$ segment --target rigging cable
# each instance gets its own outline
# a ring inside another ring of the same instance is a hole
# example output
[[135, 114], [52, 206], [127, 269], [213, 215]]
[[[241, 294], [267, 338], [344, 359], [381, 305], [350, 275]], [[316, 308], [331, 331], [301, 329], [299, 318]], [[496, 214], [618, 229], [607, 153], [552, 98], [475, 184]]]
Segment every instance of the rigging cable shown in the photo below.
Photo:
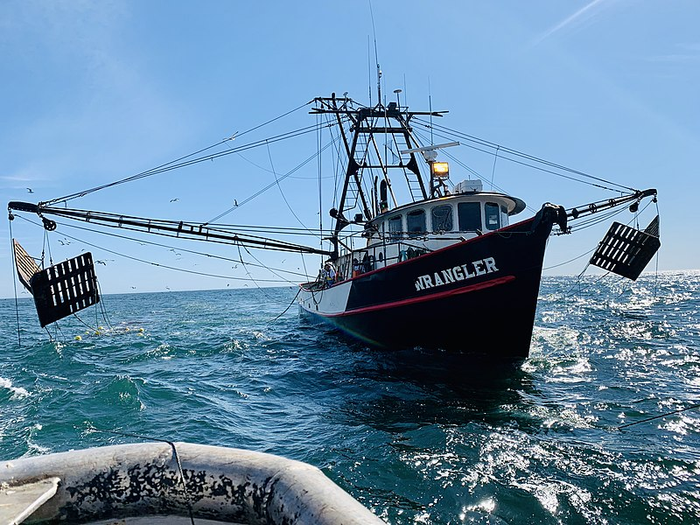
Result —
[[[570, 264], [590, 254], [596, 250], [594, 248], [590, 250], [568, 260], [554, 265], [543, 268], [543, 271], [547, 271], [556, 268]], [[587, 268], [588, 264], [586, 267]]]
[[[451, 154], [446, 150], [442, 150], [442, 153], [446, 156], [453, 162], [461, 167], [473, 175], [478, 179], [486, 183], [487, 181], [485, 176], [483, 176], [455, 156]], [[495, 185], [493, 175], [492, 176], [490, 184], [493, 192], [494, 189], [502, 193], [508, 193], [505, 189]], [[415, 135], [425, 141], [428, 139], [416, 131]], [[454, 137], [443, 135], [438, 135], [438, 137], [448, 140]], [[533, 212], [536, 212], [537, 210], [528, 205], [528, 209]], [[494, 164], [493, 168], [495, 169], [496, 160], [494, 158]], [[491, 153], [480, 150], [483, 152], [489, 154]], [[431, 143], [434, 139], [430, 139]], [[465, 145], [467, 147], [471, 146]]]
[[[573, 231], [579, 231], [596, 225], [603, 222], [606, 222], [613, 217], [624, 212], [625, 208], [616, 210], [612, 210], [605, 213], [599, 218], [594, 219], [590, 218], [578, 225], [577, 229], [571, 229], [569, 233]], [[567, 265], [592, 253], [598, 248], [598, 244], [595, 247], [585, 252], [566, 261], [544, 268], [543, 271], [549, 270]], [[584, 275], [590, 265], [590, 259], [578, 276], [579, 280]], [[558, 233], [554, 233], [551, 235], [562, 235], [567, 232], [560, 232]], [[627, 224], [628, 226], [636, 219], [632, 218]]]
[[[258, 264], [256, 265], [250, 265], [252, 266], [256, 266], [260, 268], [264, 268], [277, 277], [283, 282], [294, 285], [296, 283], [285, 278], [278, 274], [277, 271], [283, 272], [286, 270], [271, 268], [268, 266], [263, 264], [258, 258], [253, 255], [247, 247], [243, 246], [239, 246], [239, 256], [244, 267], [248, 264], [244, 262], [240, 254], [240, 248], [242, 247], [250, 257], [254, 259]], [[257, 285], [256, 280], [253, 278], [250, 279]], [[303, 258], [303, 253], [298, 254]], [[307, 274], [302, 277], [308, 278]], [[290, 271], [286, 273], [291, 273]], [[273, 282], [278, 282], [277, 280]]]
[[257, 279], [253, 277], [247, 267], [248, 265], [245, 261], [244, 263], [241, 253], [241, 247], [254, 259], [258, 262], [258, 267], [265, 268], [272, 273], [288, 284], [292, 284], [292, 282], [284, 279], [273, 271], [273, 270], [266, 266], [249, 251], [247, 247], [239, 245], [238, 247], [239, 257], [248, 277], [248, 280], [252, 281], [258, 289], [260, 291], [270, 300], [270, 297], [265, 290], [258, 283], [258, 281], [262, 281], [262, 279]]
[[[216, 153], [202, 157], [198, 157], [190, 160], [185, 160], [232, 140], [237, 136], [241, 136], [296, 111], [312, 102], [312, 100], [282, 115], [262, 124], [237, 135], [235, 134], [216, 143], [179, 158], [131, 176], [115, 181], [44, 202], [43, 204], [48, 205], [71, 200], [107, 188], [148, 177], [157, 174], [198, 163], [217, 158], [261, 145], [263, 141], [255, 142], [243, 145], [238, 148], [231, 148], [226, 151]], [[304, 128], [273, 137], [275, 142], [313, 131], [314, 126], [309, 126]]]
[[296, 294], [284, 311], [283, 311], [277, 316], [275, 318], [268, 322], [268, 325], [273, 323], [275, 322], [283, 316], [291, 307], [295, 302], [301, 291], [301, 287], [298, 287], [297, 293]]
[[[218, 146], [228, 141], [233, 140], [233, 136], [179, 158], [123, 179], [118, 180], [107, 184], [102, 185], [47, 201], [43, 204], [53, 204], [61, 202], [66, 202], [78, 197], [82, 197], [94, 192], [107, 188], [147, 177], [154, 174], [166, 171], [166, 167], [173, 165], [175, 163], [193, 156]], [[170, 169], [175, 169], [171, 167]]]
[[[310, 231], [303, 223], [303, 222], [294, 211], [287, 199], [279, 183], [279, 178], [274, 166], [270, 149], [268, 143], [267, 148], [268, 158], [270, 163], [271, 171], [274, 177], [276, 185], [279, 190], [281, 196], [287, 206], [288, 209], [292, 214], [300, 225], [308, 231]], [[323, 230], [321, 223], [319, 232]], [[320, 158], [320, 155], [317, 156]]]
[[21, 335], [19, 313], [19, 308], [17, 288], [17, 280], [16, 257], [13, 240], [12, 223], [15, 216], [10, 211], [8, 218], [8, 228], [10, 236], [10, 253], [12, 254], [13, 262], [12, 260], [14, 293], [17, 330], [18, 346], [21, 347]]
[[[438, 125], [432, 125], [419, 118], [415, 120], [427, 128], [439, 130], [449, 133], [451, 137], [456, 137], [482, 146], [487, 147], [491, 150], [498, 148], [507, 154], [540, 164], [602, 183], [634, 192], [634, 188], [629, 187], [576, 170], [554, 162], [550, 161], [490, 142], [449, 128]], [[524, 161], [508, 157], [500, 157], [512, 162], [568, 179], [583, 183], [583, 180], [557, 172], [542, 168]], [[588, 182], [588, 184], [605, 189], [613, 191], [619, 191], [612, 188]], [[481, 152], [492, 154], [488, 151], [477, 147], [464, 144], [466, 146]]]
[[[73, 317], [81, 324], [93, 332], [94, 335], [98, 335], [100, 332], [99, 327], [99, 323], [97, 322], [97, 318], [96, 319], [96, 323], [94, 327], [90, 325], [86, 322], [79, 316], [77, 314], [73, 314]], [[97, 312], [96, 315], [97, 316]]]
[[[334, 134], [335, 126], [327, 126], [332, 143], [335, 147], [335, 152], [334, 159], [335, 157], [333, 180], [334, 180], [333, 185], [334, 190], [333, 194], [332, 207], [337, 207], [339, 200], [339, 193], [341, 178], [344, 169], [343, 164], [344, 152], [341, 141], [342, 137], [342, 131], [339, 131], [337, 138]], [[331, 116], [326, 114], [327, 123], [330, 124]], [[322, 209], [318, 211], [322, 214]]]
[[491, 189], [493, 192], [494, 183], [495, 171], [496, 167], [496, 163], [498, 159], [498, 155], [500, 150], [500, 146], [498, 146], [494, 155], [494, 159], [492, 168], [491, 181]]
[[[322, 185], [322, 159], [321, 150], [322, 138], [320, 129], [317, 125], [317, 135], [316, 139], [317, 155], [317, 182], [318, 186], [319, 224], [319, 231], [323, 231], [323, 218]], [[323, 115], [317, 114], [316, 117], [317, 124], [323, 119]], [[319, 241], [319, 245], [322, 249], [323, 243], [323, 236]]]
[[[176, 250], [173, 246], [152, 241], [144, 240], [108, 232], [70, 224], [58, 223], [62, 226], [79, 230], [98, 234], [125, 240], [132, 242], [137, 242], [140, 244], [146, 244], [162, 248], [168, 248], [171, 252]], [[175, 251], [176, 255], [180, 255], [183, 252], [206, 257], [230, 262], [243, 263], [241, 260], [223, 256], [178, 247], [179, 252]], [[105, 251], [109, 250], [72, 236], [65, 234], [65, 237], [94, 247]], [[289, 270], [279, 269], [278, 271], [298, 276], [304, 275]], [[38, 226], [38, 224], [22, 217], [25, 220], [31, 224]], [[139, 262], [144, 262], [149, 263], [149, 261], [135, 259]], [[122, 255], [120, 252], [115, 254]]]
[[[378, 59], [378, 55], [375, 23], [373, 13], [371, 0], [369, 0], [370, 17], [371, 17], [373, 33], [374, 49], [375, 58], [377, 73], [377, 88], [378, 98], [377, 103], [381, 105], [381, 79], [382, 73], [380, 69], [380, 65]], [[371, 88], [370, 90], [370, 106], [371, 104]]]
[[[268, 185], [249, 197], [208, 221], [202, 224], [202, 226], [206, 226], [218, 220], [244, 204], [254, 199], [276, 185], [280, 182], [298, 171], [316, 157], [317, 153], [315, 153], [281, 177], [275, 177], [275, 181]], [[330, 143], [323, 147], [322, 151], [328, 148], [332, 144]], [[265, 144], [265, 140], [260, 143]]]
[[[168, 265], [142, 259], [96, 245], [87, 241], [67, 235], [65, 236], [69, 238], [84, 243], [84, 244], [130, 260], [158, 267], [190, 274], [215, 278], [241, 280], [251, 280], [244, 278], [196, 271]], [[157, 244], [146, 241], [140, 241], [135, 239], [127, 238], [125, 239], [140, 243]], [[91, 231], [105, 235], [113, 236], [117, 235], [86, 229], [86, 231]], [[277, 283], [280, 281], [271, 279], [269, 280], [263, 280], [266, 282]], [[25, 218], [26, 221], [39, 227], [39, 225]], [[67, 224], [63, 226], [71, 227], [79, 229], [83, 229]], [[207, 254], [199, 254], [209, 257], [214, 257]], [[286, 284], [290, 281], [285, 280]], [[117, 236], [123, 238], [123, 236]]]
[[269, 120], [247, 130], [239, 134], [235, 134], [236, 137], [239, 137], [249, 133], [265, 126], [269, 124], [287, 116], [313, 103], [313, 100], [308, 102], [304, 103], [297, 107]]
[[59, 321], [52, 324], [54, 329], [54, 334], [51, 334], [50, 329], [49, 331], [49, 326], [45, 326], [44, 329], [49, 337], [49, 341], [52, 342], [58, 341], [59, 332], [64, 343], [67, 339], [62, 330]]
[[[226, 276], [188, 270], [181, 268], [167, 266], [162, 264], [132, 257], [106, 249], [70, 235], [64, 233], [64, 237], [90, 246], [143, 263], [203, 276], [240, 280], [248, 280], [253, 282], [260, 291], [270, 298], [265, 289], [257, 283], [264, 280], [253, 277], [247, 267], [252, 266], [266, 269], [278, 278], [277, 280], [265, 280], [265, 282], [296, 284], [277, 273], [279, 271], [309, 278], [306, 273], [300, 274], [283, 269], [275, 269], [265, 265], [258, 259], [244, 246], [245, 251], [255, 260], [257, 264], [246, 263], [240, 252], [241, 246], [238, 246], [239, 254], [239, 259], [233, 259], [180, 248], [181, 251], [229, 261], [239, 262], [244, 266], [249, 277], [245, 279], [240, 277]], [[141, 241], [123, 236], [71, 225], [62, 225], [74, 228], [124, 239], [131, 241], [167, 248], [169, 246], [149, 241]], [[96, 317], [101, 313], [105, 323], [113, 330], [113, 326], [107, 314], [103, 297], [100, 302], [100, 311], [96, 313]], [[99, 319], [95, 319], [95, 327], [91, 326], [76, 314], [72, 314], [76, 320], [93, 332], [99, 333]], [[51, 341], [55, 340], [57, 336], [52, 335], [48, 327], [45, 327]], [[62, 331], [59, 323], [55, 323], [54, 328], [57, 333]], [[41, 227], [39, 224], [20, 216], [19, 217], [36, 226]], [[18, 334], [19, 332], [19, 313], [18, 318]], [[66, 339], [65, 335], [61, 335], [62, 339]], [[99, 289], [99, 280], [97, 284]]]

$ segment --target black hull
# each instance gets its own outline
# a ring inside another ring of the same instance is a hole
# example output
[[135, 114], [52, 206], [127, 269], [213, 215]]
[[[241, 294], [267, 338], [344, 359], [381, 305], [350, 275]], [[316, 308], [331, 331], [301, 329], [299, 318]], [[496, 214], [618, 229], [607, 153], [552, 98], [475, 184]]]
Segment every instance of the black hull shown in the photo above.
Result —
[[[546, 208], [533, 219], [406, 261], [359, 276], [352, 280], [344, 310], [339, 312], [323, 311], [323, 301], [315, 300], [313, 309], [302, 303], [302, 309], [329, 322], [370, 346], [389, 349], [398, 349], [418, 347], [479, 355], [488, 358], [522, 359], [528, 357], [536, 309], [545, 249], [554, 218], [553, 214], [544, 213]], [[334, 293], [332, 288], [315, 294]]]

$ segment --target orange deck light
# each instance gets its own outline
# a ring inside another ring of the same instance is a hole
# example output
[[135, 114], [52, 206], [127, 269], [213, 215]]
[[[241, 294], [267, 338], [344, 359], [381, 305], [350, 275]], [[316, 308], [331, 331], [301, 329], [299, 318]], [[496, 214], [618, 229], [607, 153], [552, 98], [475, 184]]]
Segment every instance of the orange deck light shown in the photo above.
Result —
[[449, 164], [446, 162], [434, 162], [431, 164], [431, 168], [433, 176], [439, 178], [447, 178], [449, 175]]

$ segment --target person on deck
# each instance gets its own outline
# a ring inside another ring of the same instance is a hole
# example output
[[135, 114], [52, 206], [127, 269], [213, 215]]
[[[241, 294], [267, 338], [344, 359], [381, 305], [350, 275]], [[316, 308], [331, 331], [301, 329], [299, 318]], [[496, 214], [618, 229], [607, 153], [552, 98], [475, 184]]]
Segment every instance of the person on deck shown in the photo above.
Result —
[[330, 287], [336, 282], [337, 274], [336, 270], [334, 266], [331, 262], [326, 262], [324, 265], [323, 274], [323, 278], [325, 287]]
[[357, 258], [353, 258], [353, 277], [355, 277], [363, 273], [363, 267], [360, 263]]

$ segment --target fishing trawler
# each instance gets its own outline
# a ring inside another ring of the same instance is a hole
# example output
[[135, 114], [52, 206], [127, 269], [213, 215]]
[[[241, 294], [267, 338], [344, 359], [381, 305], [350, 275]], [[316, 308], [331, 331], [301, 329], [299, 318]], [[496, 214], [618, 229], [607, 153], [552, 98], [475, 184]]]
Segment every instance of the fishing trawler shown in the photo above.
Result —
[[[414, 118], [442, 116], [440, 112], [406, 112], [395, 102], [374, 107], [350, 107], [350, 100], [320, 99], [317, 112], [337, 116], [339, 125], [346, 123], [351, 133], [341, 135], [349, 158], [338, 208], [330, 211], [336, 225], [329, 239], [333, 248], [320, 279], [301, 285], [300, 306], [305, 313], [327, 320], [370, 345], [391, 348], [423, 347], [470, 353], [489, 358], [527, 358], [533, 327], [545, 250], [553, 226], [568, 233], [568, 220], [657, 195], [655, 190], [641, 191], [568, 211], [562, 206], [545, 203], [533, 217], [511, 224], [511, 219], [527, 207], [521, 199], [502, 193], [484, 191], [482, 180], [463, 180], [455, 184], [449, 183], [449, 163], [436, 161], [439, 150], [460, 144], [456, 142], [422, 146], [411, 129]], [[633, 247], [631, 253], [617, 240], [613, 259], [621, 257], [626, 263], [642, 269], [647, 255]], [[398, 171], [409, 187], [409, 202], [400, 203], [394, 194], [391, 173]], [[394, 163], [377, 155], [381, 143], [390, 143], [400, 152]], [[346, 227], [357, 225], [360, 229], [344, 235]], [[368, 183], [364, 172], [375, 173]], [[655, 229], [649, 236], [659, 238]], [[390, 136], [379, 142], [379, 135]], [[425, 170], [420, 171], [421, 156]]]
[[[124, 230], [319, 256], [320, 272], [299, 285], [298, 303], [301, 314], [331, 324], [365, 345], [386, 349], [437, 349], [494, 359], [524, 359], [529, 354], [546, 246], [552, 235], [573, 233], [572, 224], [593, 214], [628, 209], [633, 212], [635, 227], [615, 221], [591, 258], [590, 264], [631, 279], [637, 279], [660, 246], [658, 215], [644, 229], [637, 227], [640, 203], [646, 199], [656, 202], [656, 189], [639, 190], [596, 179], [592, 183], [615, 196], [572, 207], [544, 202], [529, 218], [515, 219], [528, 208], [521, 198], [498, 191], [484, 190], [483, 180], [454, 175], [449, 163], [437, 157], [452, 156], [451, 150], [464, 144], [497, 150], [495, 145], [435, 124], [445, 111], [410, 111], [401, 101], [363, 105], [346, 96], [315, 97], [310, 113], [318, 118], [312, 132], [329, 131], [331, 139], [326, 146], [319, 145], [318, 156], [331, 144], [343, 167], [330, 213], [332, 228], [315, 232], [321, 247], [253, 234], [240, 228], [224, 224], [163, 220], [68, 208], [66, 202], [113, 185], [109, 184], [38, 204], [10, 202], [10, 217], [19, 211], [39, 214], [46, 229], [53, 232], [58, 225], [48, 215]], [[18, 276], [34, 296], [42, 326], [98, 302], [93, 263], [86, 257], [45, 269], [33, 266], [30, 256], [16, 248]], [[545, 164], [547, 170], [567, 168], [498, 145], [499, 158]], [[187, 165], [267, 143], [259, 141], [181, 163]], [[587, 175], [568, 169], [567, 175], [585, 179]], [[436, 135], [447, 142], [434, 143]]]

